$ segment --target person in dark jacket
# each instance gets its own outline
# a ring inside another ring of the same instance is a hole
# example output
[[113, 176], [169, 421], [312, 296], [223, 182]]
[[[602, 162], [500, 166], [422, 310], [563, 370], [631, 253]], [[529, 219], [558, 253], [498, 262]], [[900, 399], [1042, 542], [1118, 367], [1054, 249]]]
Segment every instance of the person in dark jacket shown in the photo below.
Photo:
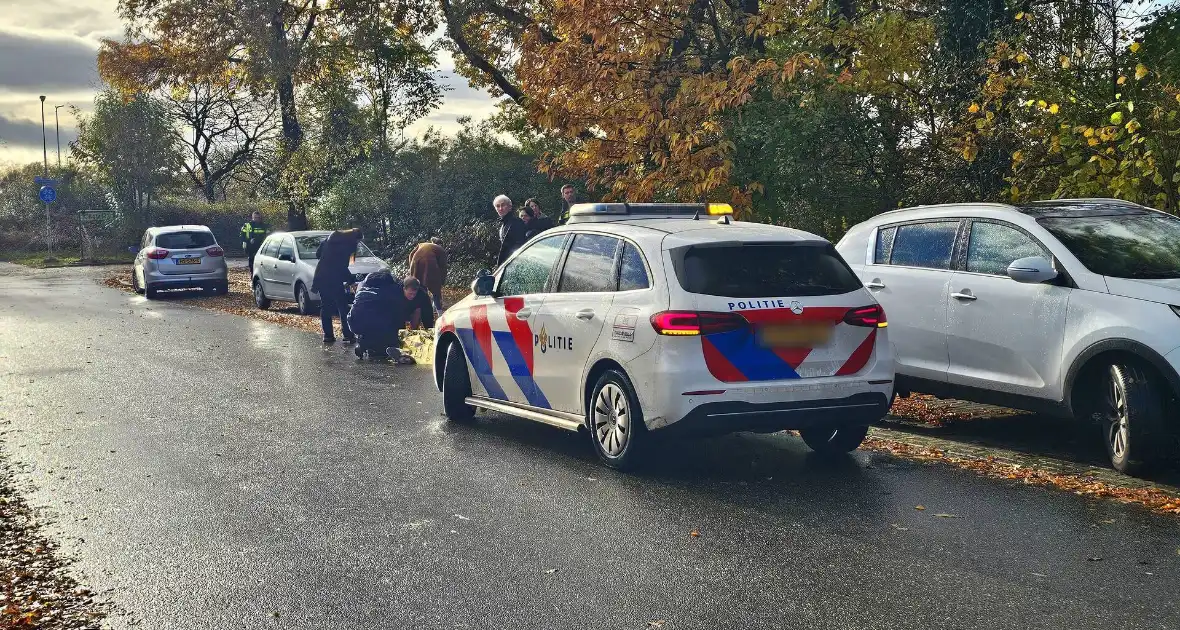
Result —
[[562, 206], [562, 210], [558, 220], [558, 225], [564, 225], [568, 223], [570, 216], [570, 209], [576, 202], [574, 186], [567, 184], [561, 187]]
[[398, 316], [398, 329], [408, 326], [412, 329], [423, 327], [429, 329], [433, 328], [435, 323], [434, 309], [429, 294], [417, 279], [412, 276], [408, 276], [402, 282], [404, 302]]
[[537, 234], [549, 229], [555, 227], [553, 220], [543, 214], [538, 202], [533, 198], [526, 200], [519, 215], [521, 220], [526, 224], [526, 239], [530, 239]]
[[347, 322], [348, 304], [345, 286], [352, 278], [349, 265], [355, 254], [362, 235], [359, 229], [336, 230], [317, 247], [317, 265], [313, 275], [312, 290], [319, 294], [321, 302], [321, 322], [324, 343], [335, 343], [335, 337], [332, 322], [333, 315], [337, 315], [341, 321], [342, 334], [346, 343], [352, 343], [356, 340]]
[[401, 357], [399, 331], [408, 325], [412, 328], [423, 326], [431, 329], [434, 325], [434, 313], [429, 294], [422, 287], [416, 278], [409, 276], [399, 282], [386, 270], [369, 274], [359, 287], [348, 319], [352, 331], [358, 335], [357, 346], [354, 353], [361, 359], [368, 353], [369, 358], [375, 360], [394, 358], [400, 363], [410, 363], [412, 359]]
[[242, 248], [246, 252], [248, 259], [248, 268], [251, 275], [256, 255], [270, 229], [269, 225], [263, 222], [262, 216], [260, 212], [256, 211], [251, 214], [250, 220], [244, 224], [241, 230], [241, 236]]
[[513, 205], [511, 199], [505, 195], [500, 195], [493, 200], [493, 205], [499, 217], [499, 236], [501, 244], [497, 258], [497, 266], [502, 264], [518, 249], [528, 240], [526, 234], [526, 226], [513, 210]]
[[359, 286], [348, 319], [349, 329], [358, 336], [355, 352], [358, 358], [363, 358], [367, 352], [372, 360], [379, 360], [389, 358], [388, 349], [400, 346], [398, 337], [401, 315], [405, 309], [405, 299], [401, 285], [387, 269], [368, 274]]

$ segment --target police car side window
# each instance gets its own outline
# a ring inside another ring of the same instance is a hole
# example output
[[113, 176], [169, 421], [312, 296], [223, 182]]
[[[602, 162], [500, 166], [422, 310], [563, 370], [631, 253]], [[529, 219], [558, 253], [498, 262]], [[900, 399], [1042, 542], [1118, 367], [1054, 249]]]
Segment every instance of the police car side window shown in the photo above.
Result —
[[611, 292], [616, 290], [615, 275], [615, 256], [619, 242], [616, 238], [595, 234], [577, 234], [574, 239], [562, 273], [557, 292], [566, 293], [591, 292]]
[[625, 241], [619, 278], [618, 291], [625, 291], [645, 289], [650, 287], [649, 280], [643, 258], [637, 247], [631, 243]]
[[509, 262], [502, 272], [498, 292], [501, 297], [543, 293], [552, 270], [561, 253], [566, 236], [562, 234], [544, 238], [530, 245]]

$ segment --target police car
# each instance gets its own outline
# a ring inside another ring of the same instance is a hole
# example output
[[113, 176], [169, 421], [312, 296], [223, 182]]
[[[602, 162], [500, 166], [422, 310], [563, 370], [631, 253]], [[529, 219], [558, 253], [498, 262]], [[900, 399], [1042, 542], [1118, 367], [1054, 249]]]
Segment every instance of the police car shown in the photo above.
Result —
[[452, 421], [470, 421], [478, 407], [588, 434], [600, 458], [610, 467], [627, 468], [638, 462], [657, 435], [797, 430], [812, 450], [843, 453], [859, 447], [871, 423], [885, 416], [892, 398], [894, 369], [885, 313], [829, 242], [815, 235], [787, 228], [733, 220], [727, 204], [607, 204], [574, 205], [569, 224], [537, 235], [493, 273], [483, 272], [472, 285], [473, 294], [446, 311], [437, 321], [434, 350], [435, 382], [442, 395], [445, 415]]

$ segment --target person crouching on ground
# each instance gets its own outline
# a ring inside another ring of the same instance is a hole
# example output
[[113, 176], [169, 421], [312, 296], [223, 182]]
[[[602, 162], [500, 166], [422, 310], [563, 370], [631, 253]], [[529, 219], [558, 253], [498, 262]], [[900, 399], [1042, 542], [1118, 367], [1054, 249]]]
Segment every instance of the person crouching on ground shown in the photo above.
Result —
[[401, 354], [399, 331], [408, 325], [415, 329], [422, 325], [432, 329], [434, 322], [434, 311], [429, 296], [416, 279], [410, 276], [399, 282], [386, 270], [370, 273], [359, 287], [349, 317], [349, 324], [359, 338], [355, 352], [358, 358], [365, 358], [366, 352], [371, 360], [395, 359], [399, 363], [413, 363], [413, 358]]
[[400, 315], [404, 308], [405, 299], [401, 285], [387, 269], [368, 274], [358, 287], [351, 310], [348, 316], [348, 323], [352, 332], [357, 335], [357, 344], [354, 351], [358, 358], [364, 358], [366, 351], [371, 359], [378, 360], [389, 358], [388, 349], [399, 347], [398, 331], [400, 324]]
[[318, 246], [316, 254], [318, 262], [313, 275], [312, 288], [321, 298], [321, 321], [324, 343], [332, 343], [336, 342], [332, 320], [334, 314], [339, 317], [345, 343], [352, 343], [356, 340], [347, 322], [348, 304], [345, 286], [353, 277], [348, 267], [357, 250], [358, 243], [363, 239], [360, 229], [335, 230]]
[[404, 303], [398, 326], [399, 329], [406, 326], [415, 331], [420, 327], [432, 329], [435, 323], [434, 309], [429, 295], [416, 278], [409, 276], [403, 280], [402, 284]]

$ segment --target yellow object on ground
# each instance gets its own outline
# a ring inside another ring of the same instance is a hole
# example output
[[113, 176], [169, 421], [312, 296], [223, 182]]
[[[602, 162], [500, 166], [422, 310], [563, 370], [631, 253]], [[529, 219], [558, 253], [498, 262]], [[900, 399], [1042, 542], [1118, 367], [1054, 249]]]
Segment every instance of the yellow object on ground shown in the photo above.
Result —
[[432, 363], [434, 334], [432, 330], [408, 330], [404, 329], [399, 331], [399, 337], [402, 344], [401, 351], [415, 359], [416, 363], [428, 365]]

